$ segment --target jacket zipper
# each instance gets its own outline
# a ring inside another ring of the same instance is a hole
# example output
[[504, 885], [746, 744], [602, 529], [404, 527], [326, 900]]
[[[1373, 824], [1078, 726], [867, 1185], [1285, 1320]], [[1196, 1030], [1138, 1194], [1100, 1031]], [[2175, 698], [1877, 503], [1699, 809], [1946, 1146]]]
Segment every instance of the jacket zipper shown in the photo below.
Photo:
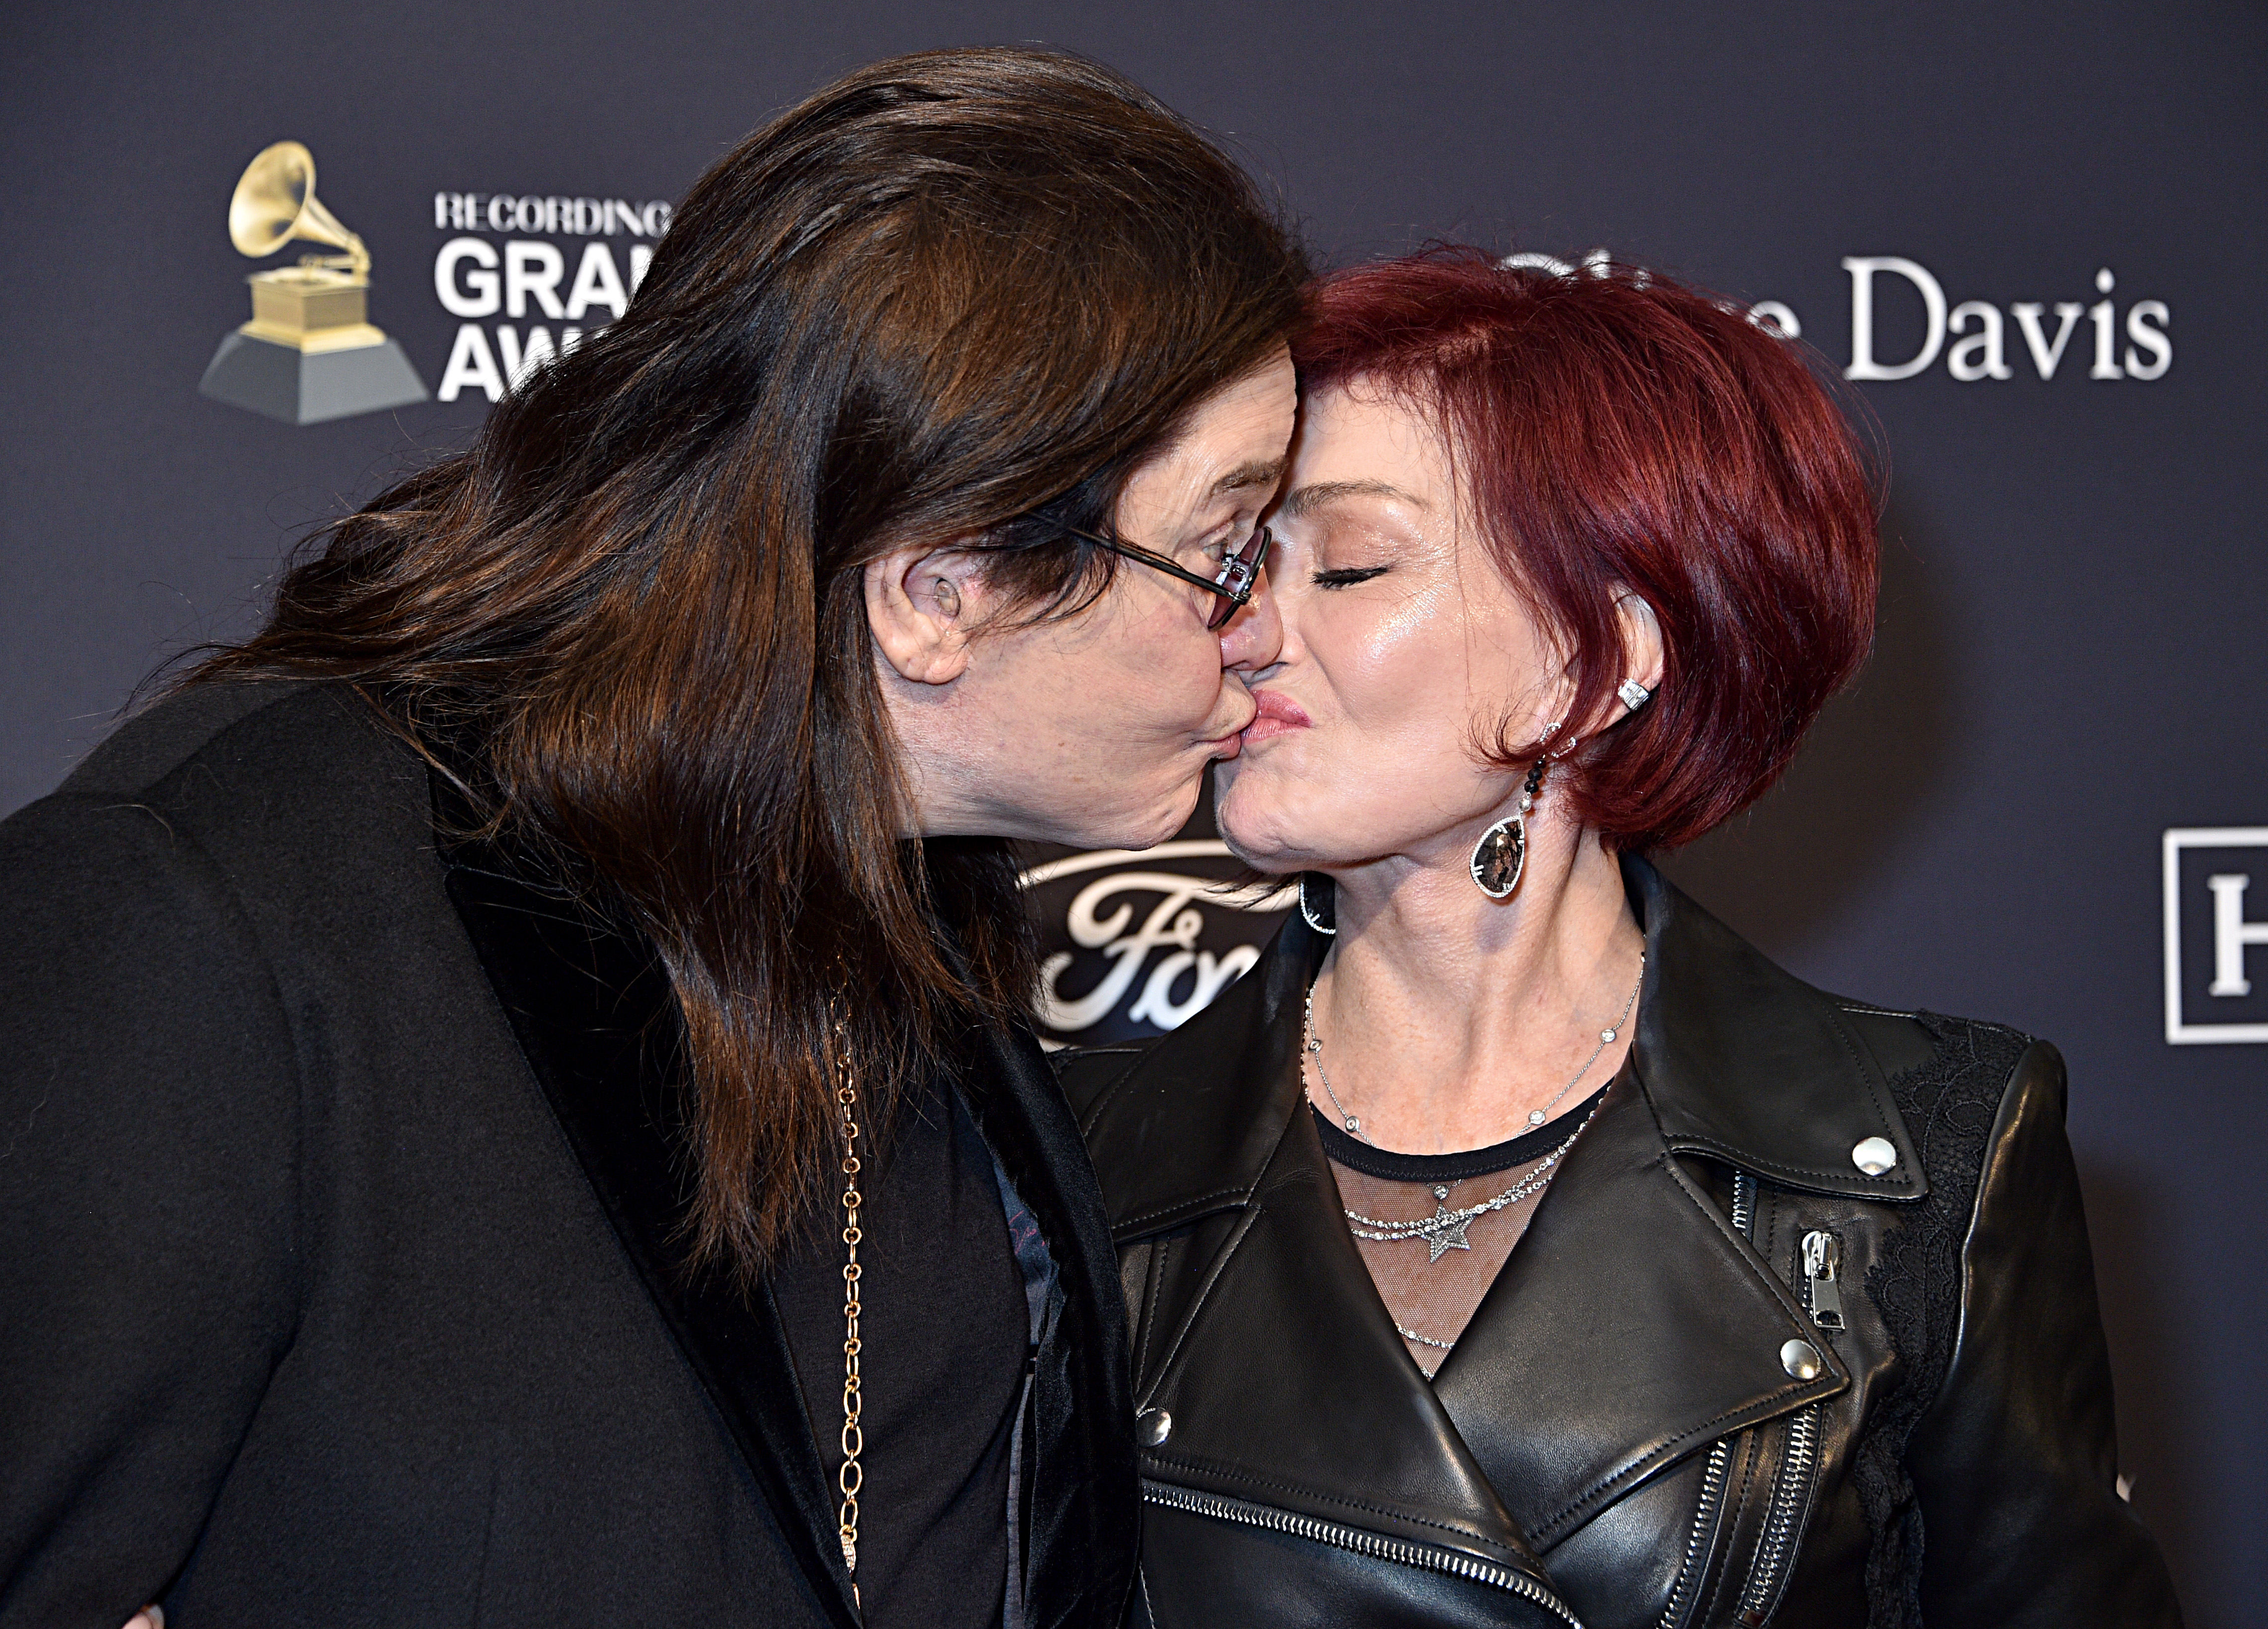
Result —
[[[1817, 1451], [1822, 1404], [1814, 1404], [1799, 1410], [1790, 1419], [1786, 1445], [1748, 1581], [1741, 1595], [1737, 1620], [1749, 1628], [1764, 1624], [1778, 1602], [1806, 1503]], [[1810, 1310], [1819, 1328], [1838, 1330], [1844, 1327], [1837, 1277], [1841, 1255], [1840, 1242], [1832, 1234], [1814, 1230], [1802, 1237], [1800, 1267], [1808, 1282]], [[1734, 1171], [1731, 1223], [1751, 1243], [1759, 1186], [1753, 1175]], [[1706, 1483], [1688, 1550], [1689, 1560], [1713, 1515]], [[1671, 1609], [1662, 1621], [1668, 1629], [1679, 1603], [1674, 1592]]]
[[[1675, 1629], [1697, 1588], [1707, 1565], [1712, 1531], [1717, 1517], [1732, 1449], [1732, 1438], [1719, 1440], [1712, 1448], [1701, 1493], [1678, 1576], [1658, 1629]], [[1730, 1221], [1734, 1232], [1751, 1239], [1758, 1183], [1749, 1173], [1734, 1170]]]
[[1673, 1591], [1657, 1629], [1677, 1629], [1700, 1583], [1708, 1559], [1708, 1542], [1721, 1501], [1731, 1455], [1731, 1439], [1719, 1440], [1711, 1450], [1696, 1515]]
[[[1808, 1495], [1817, 1448], [1822, 1404], [1812, 1404], [1790, 1417], [1787, 1441], [1736, 1618], [1747, 1629], [1764, 1625], [1778, 1603]], [[1818, 1327], [1837, 1330], [1844, 1328], [1837, 1275], [1840, 1262], [1840, 1242], [1830, 1234], [1815, 1229], [1802, 1236], [1799, 1265], [1808, 1284], [1810, 1310]], [[1754, 1212], [1758, 1189], [1756, 1178], [1745, 1172], [1734, 1174], [1734, 1225], [1753, 1242]]]
[[1804, 1406], [1790, 1419], [1787, 1446], [1747, 1587], [1742, 1596], [1738, 1621], [1752, 1629], [1765, 1623], [1777, 1602], [1808, 1491], [1809, 1479], [1817, 1448], [1821, 1404]]
[[1845, 1327], [1839, 1292], [1838, 1275], [1842, 1255], [1841, 1242], [1834, 1234], [1815, 1230], [1806, 1233], [1801, 1239], [1802, 1269], [1808, 1283], [1809, 1305], [1815, 1323], [1822, 1329], [1840, 1330]]
[[1572, 1629], [1582, 1629], [1579, 1618], [1554, 1592], [1521, 1572], [1443, 1547], [1418, 1544], [1244, 1500], [1203, 1493], [1145, 1478], [1141, 1485], [1146, 1502], [1286, 1534], [1371, 1557], [1462, 1577], [1506, 1590], [1553, 1613]]

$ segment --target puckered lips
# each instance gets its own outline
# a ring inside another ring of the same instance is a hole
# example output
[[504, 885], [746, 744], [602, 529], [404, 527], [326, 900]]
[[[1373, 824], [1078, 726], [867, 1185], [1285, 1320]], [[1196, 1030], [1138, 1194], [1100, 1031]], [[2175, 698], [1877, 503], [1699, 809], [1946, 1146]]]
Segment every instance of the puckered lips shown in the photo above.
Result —
[[1253, 722], [1243, 731], [1242, 744], [1248, 748], [1293, 730], [1312, 727], [1312, 719], [1296, 703], [1277, 691], [1263, 688], [1252, 691], [1257, 710]]
[[[1238, 757], [1242, 749], [1246, 732], [1257, 717], [1256, 712], [1254, 718], [1214, 737], [1207, 739], [1204, 742], [1216, 760], [1226, 761]], [[1240, 683], [1225, 685], [1226, 692], [1232, 694], [1246, 688]], [[1256, 693], [1247, 690], [1247, 697], [1251, 698]]]

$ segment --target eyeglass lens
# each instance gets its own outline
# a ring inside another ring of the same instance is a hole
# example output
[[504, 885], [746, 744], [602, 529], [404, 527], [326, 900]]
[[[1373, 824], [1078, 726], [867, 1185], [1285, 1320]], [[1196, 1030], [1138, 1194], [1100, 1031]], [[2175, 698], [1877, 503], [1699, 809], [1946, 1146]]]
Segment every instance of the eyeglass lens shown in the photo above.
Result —
[[1221, 594], [1207, 625], [1209, 632], [1221, 629], [1248, 600], [1266, 554], [1270, 539], [1267, 527], [1259, 525], [1240, 550], [1224, 559], [1216, 584], [1226, 592]]

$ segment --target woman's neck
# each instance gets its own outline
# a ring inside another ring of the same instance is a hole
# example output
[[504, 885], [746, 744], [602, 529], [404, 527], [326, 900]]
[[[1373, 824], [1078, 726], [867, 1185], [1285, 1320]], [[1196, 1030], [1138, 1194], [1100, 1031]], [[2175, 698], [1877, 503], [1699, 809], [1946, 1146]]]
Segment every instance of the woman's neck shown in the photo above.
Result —
[[1341, 1117], [1315, 1071], [1319, 1063], [1344, 1110], [1360, 1119], [1362, 1137], [1381, 1147], [1426, 1154], [1487, 1146], [1525, 1130], [1534, 1114], [1557, 1115], [1596, 1091], [1619, 1067], [1631, 1043], [1630, 1003], [1643, 966], [1643, 937], [1628, 904], [1616, 862], [1590, 833], [1531, 818], [1526, 872], [1511, 899], [1492, 901], [1476, 888], [1462, 855], [1384, 860], [1336, 875], [1336, 938], [1313, 992], [1314, 1030], [1323, 1048], [1307, 1054], [1309, 1096], [1336, 1122]]

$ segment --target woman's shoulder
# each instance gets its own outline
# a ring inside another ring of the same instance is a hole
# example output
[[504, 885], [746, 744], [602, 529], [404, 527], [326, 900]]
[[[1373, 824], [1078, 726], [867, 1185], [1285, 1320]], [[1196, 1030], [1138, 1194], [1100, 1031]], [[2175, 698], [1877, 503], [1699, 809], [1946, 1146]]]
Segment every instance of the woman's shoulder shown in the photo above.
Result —
[[1963, 1095], [1989, 1095], [1996, 1102], [2021, 1081], [2051, 1084], [2059, 1095], [2064, 1077], [2063, 1059], [2054, 1045], [2012, 1025], [1988, 1020], [1943, 1014], [1920, 1009], [1903, 1010], [1830, 995], [1826, 998], [1859, 1043], [1867, 1048], [1904, 1110], [1911, 1100], [1918, 1108], [1952, 1091]]
[[1918, 1010], [1904, 1011], [1830, 997], [1845, 1025], [1868, 1050], [1916, 1151], [1933, 1196], [1966, 1213], [1996, 1146], [2020, 1132], [2060, 1139], [2068, 1099], [2065, 1061], [2055, 1045], [2006, 1023]]

